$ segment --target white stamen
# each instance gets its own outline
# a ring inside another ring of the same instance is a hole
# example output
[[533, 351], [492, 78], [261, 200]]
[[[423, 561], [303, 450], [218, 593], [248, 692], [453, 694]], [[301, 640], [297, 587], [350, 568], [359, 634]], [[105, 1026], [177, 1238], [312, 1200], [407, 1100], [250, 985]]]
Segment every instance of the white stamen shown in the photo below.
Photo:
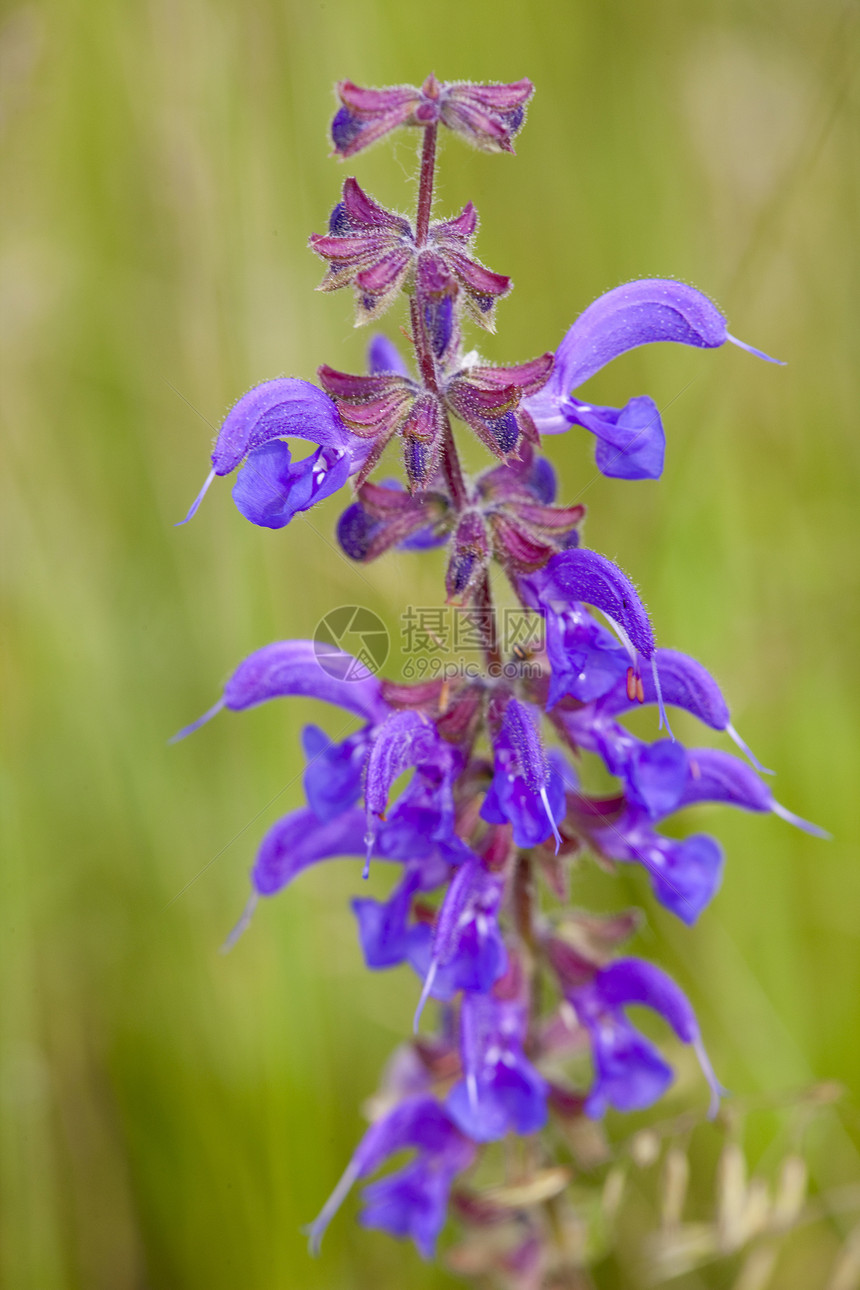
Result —
[[776, 772], [765, 767], [754, 755], [749, 747], [730, 722], [725, 728], [725, 731], [737, 746], [745, 755], [756, 770], [763, 774], [772, 775]]
[[548, 800], [545, 786], [540, 789], [540, 796], [555, 839], [555, 854], [558, 854], [562, 839], [552, 814]]
[[174, 744], [181, 740], [201, 727], [205, 724], [221, 711], [224, 705], [223, 697], [211, 708], [196, 720], [176, 733], [168, 740], [168, 744]]
[[825, 830], [788, 810], [773, 799], [771, 805], [772, 812], [787, 822], [811, 835], [831, 841], [832, 835]]
[[315, 1220], [303, 1229], [308, 1238], [309, 1252], [314, 1255], [318, 1255], [324, 1233], [332, 1219], [348, 1194], [360, 1173], [359, 1165], [351, 1161]]
[[369, 876], [372, 853], [376, 839], [376, 835], [372, 828], [368, 828], [368, 830], [364, 836], [364, 841], [366, 848], [366, 855], [364, 867], [362, 873], [362, 879], [367, 880]]
[[714, 1119], [718, 1113], [721, 1097], [728, 1096], [728, 1091], [720, 1083], [716, 1076], [700, 1035], [698, 1035], [692, 1043], [704, 1075], [709, 1085], [711, 1092], [711, 1096], [708, 1113], [708, 1119]]
[[220, 948], [219, 952], [224, 955], [230, 951], [249, 926], [253, 914], [259, 899], [257, 891], [252, 891], [240, 917]]
[[176, 522], [174, 528], [185, 524], [193, 518], [216, 475], [214, 467], [209, 473], [200, 491], [183, 520]]
[[466, 1078], [468, 1097], [470, 1108], [474, 1114], [478, 1112], [478, 1103], [477, 1084], [475, 1075], [473, 1071], [468, 1071]]
[[438, 960], [434, 958], [431, 962], [427, 973], [414, 1017], [413, 1024], [413, 1032], [417, 1035], [419, 1028], [420, 1018], [434, 982], [438, 966]]
[[656, 651], [652, 654], [651, 663], [653, 680], [658, 703], [659, 719], [658, 729], [662, 729], [664, 724], [669, 734], [671, 740], [675, 743], [675, 737], [670, 726], [664, 705], [658, 673]]
[[615, 633], [621, 643], [627, 651], [635, 668], [637, 663], [638, 653], [626, 631], [618, 622], [607, 614], [602, 609], [600, 611], [610, 627]]
[[729, 342], [751, 354], [760, 358], [773, 364], [782, 366], [786, 365], [785, 361], [776, 359], [768, 355], [762, 351], [736, 338], [730, 334], [726, 332], [726, 338]]

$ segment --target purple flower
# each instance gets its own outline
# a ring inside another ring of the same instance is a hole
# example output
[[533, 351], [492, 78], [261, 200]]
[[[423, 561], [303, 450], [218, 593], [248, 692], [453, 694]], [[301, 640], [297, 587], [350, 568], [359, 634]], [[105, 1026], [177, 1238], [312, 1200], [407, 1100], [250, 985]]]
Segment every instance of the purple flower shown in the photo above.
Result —
[[290, 640], [268, 644], [251, 654], [238, 666], [224, 687], [224, 706], [236, 712], [274, 698], [292, 696], [314, 698], [349, 710], [372, 721], [379, 721], [390, 711], [383, 697], [381, 683], [362, 661], [345, 652], [322, 641]]
[[633, 348], [659, 341], [670, 341], [703, 348], [716, 348], [728, 341], [770, 362], [778, 361], [729, 335], [723, 314], [701, 293], [685, 284], [665, 279], [642, 279], [619, 286], [599, 297], [575, 321], [557, 349], [553, 375], [542, 391], [527, 400], [526, 407], [541, 434], [561, 433], [576, 423], [597, 436], [596, 465], [605, 476], [630, 479], [657, 478], [662, 474], [665, 438], [659, 410], [648, 396], [633, 398], [621, 409], [593, 405], [575, 398], [570, 394], [613, 359]]
[[[732, 724], [729, 709], [717, 683], [700, 662], [689, 656], [671, 649], [658, 649], [656, 654], [661, 696], [665, 706], [676, 706], [688, 712], [713, 729], [726, 732], [760, 773], [774, 773], [762, 766]], [[658, 699], [652, 677], [642, 676], [642, 690], [631, 695], [630, 687], [617, 679], [612, 688], [603, 693], [594, 709], [595, 714], [620, 715], [643, 703], [656, 703]]]
[[420, 887], [420, 869], [413, 865], [407, 865], [403, 880], [397, 886], [388, 901], [380, 902], [370, 898], [354, 898], [351, 903], [358, 922], [360, 941], [366, 964], [372, 969], [388, 968], [402, 963], [408, 954], [412, 937], [417, 928], [408, 926], [413, 896]]
[[424, 926], [417, 926], [407, 950], [412, 966], [425, 981], [415, 1018], [416, 1030], [424, 1003], [429, 995], [445, 1000], [451, 999], [458, 990], [487, 993], [507, 969], [508, 957], [498, 920], [504, 885], [504, 875], [488, 871], [479, 857], [472, 854], [457, 871], [450, 884], [432, 931]]
[[734, 756], [717, 750], [703, 748], [688, 750], [689, 772], [681, 799], [677, 805], [681, 807], [705, 801], [720, 802], [755, 812], [772, 813], [798, 828], [814, 836], [826, 839], [831, 837], [825, 830], [793, 813], [776, 801], [768, 786], [759, 778], [751, 768]]
[[461, 1132], [443, 1106], [430, 1097], [420, 1096], [405, 1101], [376, 1122], [367, 1130], [344, 1173], [317, 1218], [307, 1229], [311, 1251], [318, 1252], [325, 1230], [355, 1182], [372, 1174], [391, 1156], [405, 1149], [416, 1149], [415, 1159], [403, 1168], [366, 1187], [363, 1196], [364, 1209], [359, 1220], [363, 1226], [382, 1229], [398, 1237], [409, 1236], [424, 1258], [432, 1257], [437, 1239], [445, 1221], [449, 1194], [454, 1177], [472, 1164], [476, 1149]]
[[385, 820], [389, 795], [393, 782], [408, 768], [434, 762], [439, 751], [440, 738], [435, 728], [420, 712], [405, 710], [391, 713], [374, 731], [368, 757], [365, 784], [365, 799], [368, 835], [368, 863], [374, 842], [375, 832], [374, 818]]
[[546, 649], [551, 671], [547, 705], [548, 711], [561, 699], [569, 695], [585, 704], [609, 691], [619, 679], [626, 677], [629, 661], [627, 651], [611, 633], [597, 622], [579, 603], [570, 605], [562, 604], [557, 610], [546, 614]]
[[632, 808], [623, 812], [621, 816], [597, 826], [590, 826], [583, 820], [592, 844], [601, 854], [615, 861], [640, 863], [648, 872], [657, 900], [688, 925], [693, 925], [718, 891], [722, 876], [724, 858], [722, 850], [716, 841], [707, 835], [697, 834], [681, 840], [666, 837], [656, 832], [646, 811]]
[[624, 1010], [631, 1005], [646, 1006], [659, 1013], [667, 1022], [681, 1041], [694, 1047], [711, 1090], [710, 1117], [715, 1115], [724, 1091], [716, 1078], [704, 1048], [695, 1014], [682, 991], [663, 971], [640, 959], [629, 958], [618, 960], [597, 972], [590, 983], [570, 992], [568, 996], [582, 1025], [586, 1027], [591, 1038], [596, 1078], [585, 1106], [591, 1118], [600, 1118], [610, 1105], [621, 1111], [641, 1110], [658, 1101], [673, 1080], [673, 1071], [650, 1042], [631, 1025]]
[[[577, 601], [598, 608], [610, 622], [629, 655], [635, 677], [639, 678], [639, 655], [650, 664], [660, 715], [660, 728], [664, 723], [671, 733], [663, 704], [657, 666], [655, 641], [649, 617], [631, 580], [610, 560], [594, 551], [576, 548], [556, 554], [542, 570], [522, 580], [520, 585], [527, 604], [543, 614], [548, 620], [561, 618], [561, 622], [553, 622], [547, 633], [554, 637], [554, 652], [557, 659], [561, 655], [561, 676], [559, 685], [578, 682], [579, 674], [571, 675], [580, 657], [576, 651], [570, 663], [564, 659], [563, 644], [570, 614], [578, 608]], [[599, 662], [604, 673], [615, 668], [605, 638], [594, 643], [602, 657]], [[581, 625], [582, 620], [574, 614], [574, 621]]]
[[302, 732], [303, 749], [308, 760], [303, 781], [307, 802], [319, 820], [324, 822], [333, 819], [355, 804], [360, 799], [371, 728], [365, 727], [351, 734], [340, 744], [333, 743], [327, 734], [317, 726], [307, 725]]
[[383, 721], [390, 710], [383, 698], [379, 680], [361, 663], [346, 652], [328, 649], [321, 655], [315, 642], [306, 639], [272, 643], [251, 654], [238, 666], [225, 685], [222, 698], [202, 716], [176, 734], [171, 742], [178, 741], [197, 730], [223, 709], [241, 711], [274, 698], [291, 696], [312, 697], [344, 708], [372, 722]]
[[522, 1002], [476, 993], [464, 994], [461, 1009], [461, 1048], [464, 1077], [450, 1092], [446, 1104], [453, 1118], [462, 1131], [476, 1142], [487, 1142], [502, 1138], [510, 1131], [522, 1135], [538, 1132], [547, 1120], [547, 1083], [525, 1057], [523, 1048], [528, 1022], [527, 1008]]
[[513, 697], [508, 701], [498, 733], [494, 740], [495, 769], [492, 784], [481, 809], [481, 817], [491, 823], [511, 823], [517, 846], [528, 847], [540, 845], [552, 834], [560, 846], [560, 837], [557, 826], [565, 815], [563, 760], [557, 754], [550, 761], [544, 751], [535, 724], [527, 708]]
[[[261, 527], [283, 528], [297, 512], [304, 511], [340, 489], [349, 477], [361, 468], [369, 452], [369, 444], [348, 431], [331, 399], [317, 387], [299, 378], [278, 378], [254, 387], [235, 404], [221, 426], [211, 457], [213, 468], [183, 522], [192, 519], [214, 477], [229, 475], [244, 459], [246, 463], [233, 487], [233, 498], [242, 515]], [[300, 462], [294, 462], [285, 438], [298, 437], [318, 445], [317, 451]]]

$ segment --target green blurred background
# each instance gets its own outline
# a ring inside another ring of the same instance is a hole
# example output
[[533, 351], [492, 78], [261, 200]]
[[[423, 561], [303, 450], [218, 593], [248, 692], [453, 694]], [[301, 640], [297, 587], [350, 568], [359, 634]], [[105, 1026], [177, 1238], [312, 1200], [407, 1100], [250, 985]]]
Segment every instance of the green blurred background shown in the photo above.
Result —
[[[262, 908], [232, 955], [216, 952], [247, 897], [247, 871], [262, 830], [300, 800], [298, 730], [306, 717], [336, 726], [337, 716], [292, 703], [219, 719], [188, 742], [168, 748], [167, 736], [209, 706], [235, 662], [270, 639], [310, 635], [326, 610], [359, 600], [395, 625], [401, 605], [439, 599], [441, 557], [392, 556], [371, 567], [351, 567], [331, 546], [338, 500], [276, 534], [247, 525], [217, 484], [191, 526], [174, 529], [204, 477], [213, 424], [249, 385], [283, 372], [311, 378], [321, 360], [356, 370], [368, 336], [351, 328], [351, 300], [313, 292], [322, 271], [304, 243], [324, 222], [347, 172], [383, 202], [407, 211], [414, 200], [414, 137], [406, 134], [343, 167], [326, 155], [333, 81], [533, 78], [538, 91], [515, 158], [486, 156], [446, 141], [437, 211], [449, 215], [473, 197], [483, 218], [478, 253], [518, 284], [483, 354], [514, 362], [554, 347], [575, 315], [600, 292], [637, 275], [679, 276], [713, 295], [739, 336], [789, 361], [777, 370], [738, 352], [655, 347], [626, 356], [590, 386], [594, 400], [616, 404], [647, 390], [666, 411], [668, 466], [659, 484], [596, 480], [587, 434], [548, 442], [568, 496], [587, 486], [589, 544], [621, 562], [643, 590], [661, 641], [694, 653], [719, 676], [745, 738], [778, 775], [779, 799], [834, 832], [827, 845], [772, 819], [703, 810], [685, 826], [714, 829], [729, 851], [724, 890], [692, 932], [661, 916], [637, 875], [611, 887], [583, 877], [576, 896], [643, 903], [649, 920], [637, 947], [670, 968], [695, 999], [718, 1071], [738, 1094], [793, 1088], [825, 1076], [857, 1089], [860, 943], [857, 531], [858, 115], [856, 6], [831, 3], [557, 3], [258, 0], [48, 0], [5, 8], [0, 34], [3, 230], [0, 282], [4, 431], [4, 706], [2, 1275], [10, 1290], [433, 1287], [460, 1284], [388, 1238], [356, 1228], [354, 1197], [329, 1232], [320, 1261], [307, 1260], [299, 1225], [313, 1216], [349, 1156], [384, 1057], [408, 1030], [416, 981], [362, 970], [347, 900], [361, 885], [354, 862], [326, 865]], [[817, 1183], [858, 1179], [851, 1114], [826, 1116], [812, 1150]], [[815, 1290], [842, 1236], [835, 1225], [818, 1228], [778, 1284]], [[597, 1270], [601, 1287], [633, 1285], [619, 1263]], [[691, 1082], [678, 1106], [703, 1096]]]

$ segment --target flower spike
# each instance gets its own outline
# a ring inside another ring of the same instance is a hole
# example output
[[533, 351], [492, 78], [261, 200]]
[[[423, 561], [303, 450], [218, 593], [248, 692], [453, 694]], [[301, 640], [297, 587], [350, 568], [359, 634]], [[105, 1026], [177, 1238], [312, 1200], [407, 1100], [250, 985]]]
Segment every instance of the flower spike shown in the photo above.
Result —
[[[587, 1169], [570, 1192], [571, 1167], [554, 1150], [567, 1139], [578, 1159], [585, 1117], [647, 1109], [672, 1085], [674, 1068], [627, 1014], [650, 1007], [697, 1056], [716, 1116], [722, 1094], [690, 1002], [659, 966], [620, 954], [639, 923], [639, 910], [601, 916], [569, 907], [573, 877], [590, 855], [610, 876], [622, 865], [645, 869], [645, 894], [691, 928], [719, 893], [725, 858], [717, 839], [668, 819], [706, 802], [779, 817], [812, 834], [823, 832], [778, 803], [736, 728], [719, 685], [695, 658], [657, 646], [649, 614], [628, 575], [583, 542], [584, 505], [558, 505], [559, 484], [540, 439], [577, 425], [594, 436], [596, 466], [608, 478], [658, 480], [664, 468], [665, 437], [660, 408], [647, 394], [600, 406], [586, 398], [585, 384], [615, 358], [642, 345], [671, 342], [709, 351], [730, 344], [774, 362], [730, 333], [721, 311], [699, 290], [667, 279], [641, 279], [608, 291], [583, 310], [554, 352], [501, 368], [464, 349], [466, 322], [494, 331], [496, 306], [513, 285], [474, 256], [479, 214], [471, 200], [451, 217], [433, 219], [439, 129], [445, 126], [485, 152], [511, 152], [533, 90], [530, 80], [501, 84], [438, 81], [433, 74], [422, 84], [370, 89], [343, 80], [331, 130], [335, 155], [349, 158], [401, 127], [421, 131], [417, 202], [410, 218], [373, 199], [352, 175], [346, 178], [324, 231], [310, 236], [310, 248], [324, 261], [323, 292], [350, 289], [358, 324], [405, 303], [399, 333], [410, 345], [408, 363], [390, 338], [373, 336], [358, 374], [321, 364], [316, 385], [294, 377], [263, 382], [237, 401], [217, 433], [209, 475], [187, 518], [195, 513], [214, 478], [232, 474], [236, 507], [255, 525], [275, 531], [352, 482], [335, 530], [342, 553], [358, 563], [446, 546], [436, 559], [455, 622], [425, 608], [403, 616], [403, 676], [380, 680], [366, 664], [384, 635], [368, 611], [345, 605], [318, 623], [315, 640], [279, 641], [254, 652], [233, 671], [215, 705], [175, 737], [180, 740], [223, 710], [238, 712], [279, 697], [315, 698], [341, 711], [331, 732], [311, 723], [301, 731], [303, 800], [265, 831], [252, 863], [249, 898], [223, 949], [232, 947], [258, 907], [319, 863], [348, 857], [355, 883], [376, 858], [395, 871], [386, 895], [356, 894], [351, 902], [363, 962], [373, 972], [406, 965], [417, 977], [413, 1034], [399, 1044], [368, 1107], [370, 1126], [308, 1232], [312, 1253], [353, 1184], [364, 1183], [359, 1223], [411, 1241], [430, 1259], [450, 1209], [469, 1226], [456, 1268], [489, 1281], [533, 1288], [582, 1274], [579, 1244], [567, 1263], [561, 1241], [548, 1248], [551, 1227], [563, 1234], [592, 1207]], [[668, 728], [667, 707], [680, 709], [733, 740], [750, 763], [722, 751], [685, 747]], [[639, 738], [624, 722], [641, 705], [655, 706], [670, 737]], [[459, 457], [463, 422], [493, 458], [475, 478]], [[517, 1178], [491, 1177], [512, 1136], [540, 1138], [519, 1153]], [[494, 610], [493, 562], [503, 569], [517, 603], [510, 617]], [[591, 1088], [565, 1085], [562, 1063], [591, 1052]], [[372, 477], [393, 439], [399, 439], [400, 478]], [[587, 792], [594, 758], [612, 783], [602, 796]], [[299, 612], [311, 610], [301, 569], [289, 586]], [[400, 1153], [410, 1153], [389, 1172], [372, 1177]], [[356, 657], [339, 647], [357, 636]]]

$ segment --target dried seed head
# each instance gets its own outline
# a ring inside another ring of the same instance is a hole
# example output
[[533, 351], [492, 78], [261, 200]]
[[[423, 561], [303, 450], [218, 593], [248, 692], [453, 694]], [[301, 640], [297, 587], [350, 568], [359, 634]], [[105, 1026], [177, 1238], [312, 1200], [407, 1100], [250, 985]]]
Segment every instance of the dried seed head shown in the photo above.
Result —
[[661, 1222], [664, 1227], [672, 1227], [680, 1224], [689, 1180], [689, 1160], [686, 1150], [678, 1144], [673, 1144], [666, 1153], [661, 1183]]
[[744, 1233], [744, 1213], [747, 1195], [747, 1162], [741, 1146], [735, 1142], [730, 1142], [723, 1148], [717, 1168], [717, 1199], [720, 1248], [725, 1251], [735, 1250], [742, 1244]]

